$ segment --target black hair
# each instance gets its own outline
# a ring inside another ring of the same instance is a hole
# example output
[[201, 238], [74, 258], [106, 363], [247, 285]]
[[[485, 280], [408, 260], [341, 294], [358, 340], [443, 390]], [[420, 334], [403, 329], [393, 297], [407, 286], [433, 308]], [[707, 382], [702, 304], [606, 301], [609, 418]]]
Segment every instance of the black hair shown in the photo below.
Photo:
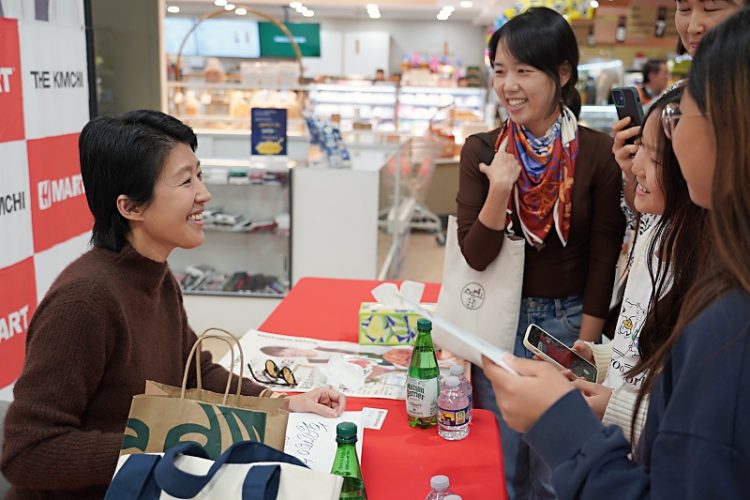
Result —
[[125, 246], [130, 228], [128, 222], [119, 212], [116, 204], [118, 196], [126, 195], [135, 206], [147, 205], [151, 201], [155, 184], [163, 169], [166, 158], [175, 146], [181, 143], [189, 145], [194, 152], [197, 146], [197, 139], [192, 129], [173, 117], [157, 111], [147, 110], [136, 110], [117, 117], [97, 117], [85, 125], [79, 138], [79, 150], [82, 176], [88, 205], [94, 217], [94, 224], [91, 241], [93, 245], [119, 252]]
[[[521, 63], [529, 65], [542, 71], [550, 77], [555, 84], [556, 92], [549, 111], [552, 112], [559, 102], [564, 103], [578, 118], [581, 107], [581, 98], [575, 87], [578, 80], [579, 49], [575, 34], [566, 20], [554, 10], [544, 7], [533, 7], [510, 20], [493, 34], [488, 45], [491, 68], [494, 64], [498, 44], [502, 42], [512, 56]], [[560, 67], [565, 64], [569, 65], [571, 73], [569, 81], [562, 87], [559, 74]]]
[[651, 74], [659, 71], [661, 66], [666, 64], [666, 61], [662, 60], [649, 59], [644, 65], [642, 69], [642, 75], [643, 83], [645, 84], [650, 82], [650, 76]]

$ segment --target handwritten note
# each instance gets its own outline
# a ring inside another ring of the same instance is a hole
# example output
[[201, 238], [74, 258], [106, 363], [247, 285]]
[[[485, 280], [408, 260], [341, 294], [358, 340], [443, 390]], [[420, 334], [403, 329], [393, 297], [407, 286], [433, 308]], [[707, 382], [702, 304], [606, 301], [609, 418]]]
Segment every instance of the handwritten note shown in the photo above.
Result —
[[290, 413], [287, 426], [284, 451], [298, 458], [312, 469], [327, 473], [331, 471], [337, 447], [336, 438], [336, 427], [338, 423], [348, 421], [356, 424], [358, 431], [358, 439], [356, 444], [357, 452], [361, 464], [363, 437], [362, 412], [356, 411], [345, 411], [340, 418], [327, 418], [309, 413]]

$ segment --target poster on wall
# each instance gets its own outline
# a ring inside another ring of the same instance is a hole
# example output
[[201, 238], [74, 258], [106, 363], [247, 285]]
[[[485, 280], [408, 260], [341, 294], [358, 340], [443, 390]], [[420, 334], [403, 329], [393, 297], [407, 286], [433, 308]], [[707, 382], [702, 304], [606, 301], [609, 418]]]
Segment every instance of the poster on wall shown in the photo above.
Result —
[[0, 195], [0, 337], [0, 399], [12, 399], [12, 387], [23, 366], [27, 331], [33, 314], [49, 286], [64, 267], [86, 250], [92, 223], [81, 178], [77, 145], [79, 132], [89, 119], [89, 81], [84, 0], [51, 1], [47, 0], [0, 0], [0, 107], [3, 117], [0, 121]]

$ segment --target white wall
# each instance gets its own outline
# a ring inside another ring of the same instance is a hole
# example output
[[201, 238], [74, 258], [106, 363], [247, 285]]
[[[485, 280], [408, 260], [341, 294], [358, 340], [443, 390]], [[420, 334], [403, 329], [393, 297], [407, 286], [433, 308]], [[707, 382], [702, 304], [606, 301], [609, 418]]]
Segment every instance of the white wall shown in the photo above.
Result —
[[[388, 75], [399, 72], [401, 59], [404, 54], [425, 53], [432, 55], [442, 55], [444, 50], [444, 43], [448, 43], [449, 56], [458, 58], [464, 66], [480, 66], [484, 65], [485, 28], [474, 25], [470, 22], [408, 21], [330, 19], [320, 19], [321, 31], [337, 32], [382, 31], [389, 32], [391, 37], [389, 66], [386, 70]], [[322, 52], [326, 52], [325, 40], [321, 39]], [[372, 67], [373, 77], [376, 68]]]

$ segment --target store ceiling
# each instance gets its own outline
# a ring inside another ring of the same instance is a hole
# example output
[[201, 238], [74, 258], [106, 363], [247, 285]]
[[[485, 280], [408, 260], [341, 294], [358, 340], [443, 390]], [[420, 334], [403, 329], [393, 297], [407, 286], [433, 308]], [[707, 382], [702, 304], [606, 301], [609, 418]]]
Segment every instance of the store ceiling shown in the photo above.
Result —
[[[365, 5], [373, 3], [378, 5], [382, 20], [395, 21], [402, 20], [437, 21], [436, 14], [445, 6], [453, 6], [455, 10], [447, 22], [455, 21], [472, 22], [478, 25], [489, 25], [503, 9], [514, 5], [515, 0], [472, 0], [472, 7], [464, 8], [459, 6], [459, 0], [401, 0], [306, 0], [301, 2], [316, 13], [314, 17], [308, 19], [287, 6], [290, 4], [287, 0], [263, 0], [262, 4], [237, 1], [231, 2], [237, 6], [251, 7], [280, 19], [287, 15], [291, 22], [311, 22], [317, 19], [342, 19], [369, 20]], [[211, 0], [184, 0], [172, 1], [166, 0], [167, 5], [175, 5], [180, 7], [180, 15], [198, 16], [218, 9]]]

